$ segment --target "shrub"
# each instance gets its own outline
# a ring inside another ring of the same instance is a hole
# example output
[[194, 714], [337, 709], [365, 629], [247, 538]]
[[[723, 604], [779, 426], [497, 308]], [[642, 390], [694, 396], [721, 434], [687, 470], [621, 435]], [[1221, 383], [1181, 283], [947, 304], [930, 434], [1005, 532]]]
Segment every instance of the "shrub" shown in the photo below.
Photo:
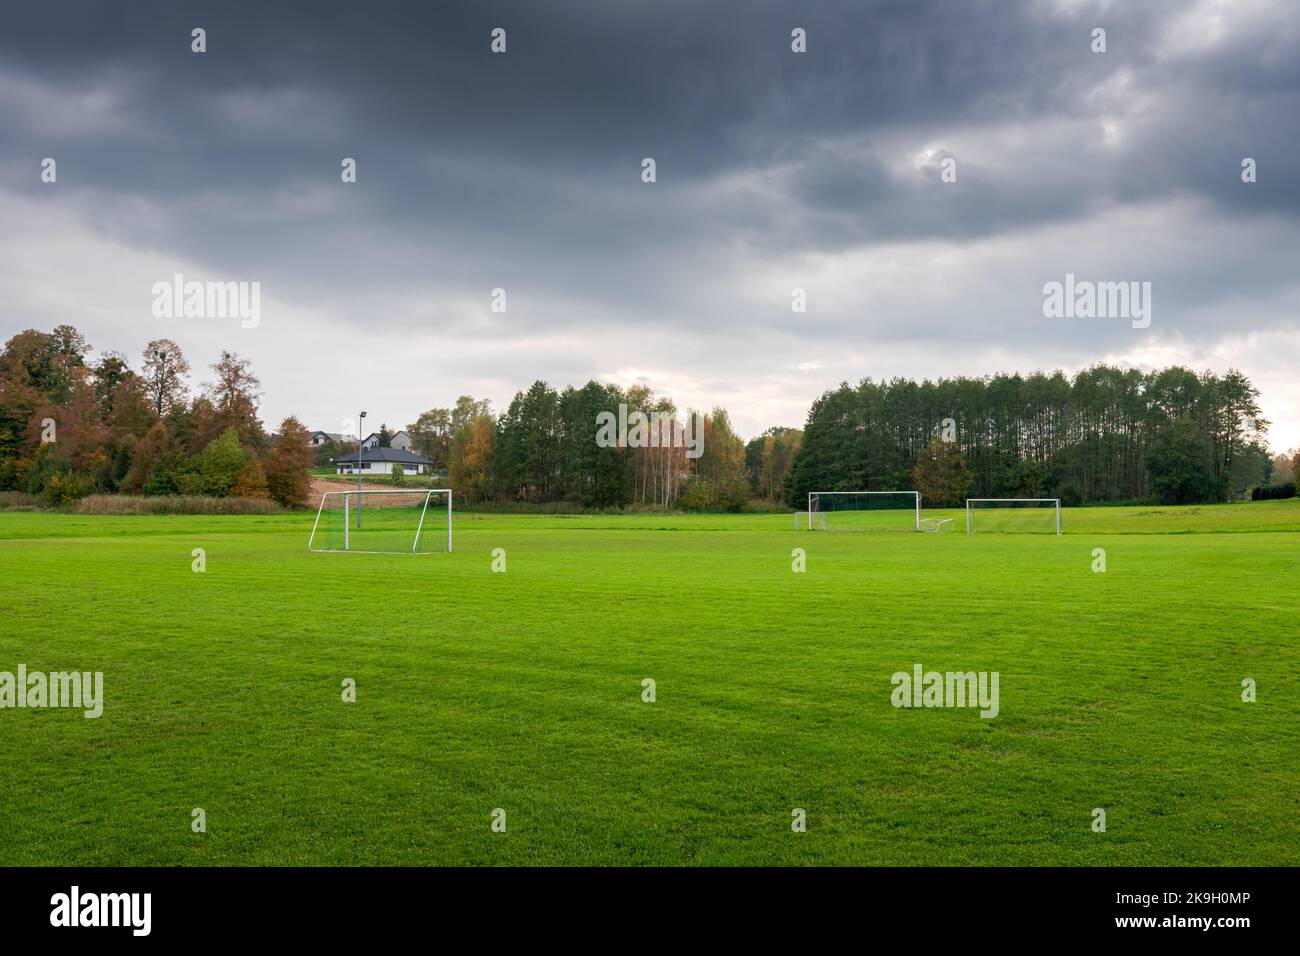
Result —
[[1297, 496], [1297, 485], [1294, 481], [1283, 484], [1263, 487], [1257, 487], [1252, 490], [1251, 501], [1268, 500], [1289, 499]]
[[1069, 507], [1074, 507], [1082, 505], [1082, 495], [1072, 484], [1064, 483], [1057, 488], [1055, 496], [1060, 499], [1062, 506]]
[[192, 470], [181, 470], [175, 476], [174, 485], [175, 493], [183, 496], [196, 497], [205, 496], [206, 486], [204, 477], [200, 472]]
[[205, 494], [221, 497], [231, 495], [245, 467], [247, 455], [234, 429], [228, 429], [206, 447], [202, 455], [202, 486]]
[[739, 512], [744, 510], [749, 491], [749, 482], [744, 478], [710, 481], [692, 477], [686, 484], [679, 496], [677, 504], [684, 511]]
[[165, 463], [157, 466], [148, 476], [141, 490], [147, 495], [165, 495], [174, 494], [178, 492], [176, 477], [172, 470]]
[[148, 496], [113, 495], [90, 495], [77, 502], [74, 510], [80, 514], [125, 515], [158, 514], [211, 514], [218, 515], [275, 514], [282, 510], [278, 504], [268, 499], [252, 499], [233, 497], [224, 497], [172, 495]]
[[0, 491], [0, 511], [6, 510], [21, 511], [38, 510], [41, 506], [41, 500], [36, 496], [22, 491]]
[[84, 496], [91, 490], [88, 482], [71, 472], [56, 472], [48, 476], [42, 494], [42, 498], [45, 504], [50, 507], [62, 507], [73, 503]]

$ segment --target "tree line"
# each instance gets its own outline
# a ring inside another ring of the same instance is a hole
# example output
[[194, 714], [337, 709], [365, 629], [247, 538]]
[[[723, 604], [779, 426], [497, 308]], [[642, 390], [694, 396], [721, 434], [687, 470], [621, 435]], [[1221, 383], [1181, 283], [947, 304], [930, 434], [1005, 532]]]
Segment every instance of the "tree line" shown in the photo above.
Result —
[[[519, 392], [499, 415], [486, 400], [461, 395], [452, 407], [428, 409], [407, 427], [415, 450], [445, 474], [463, 501], [541, 504], [564, 502], [591, 508], [648, 507], [736, 511], [764, 502], [802, 508], [810, 491], [919, 490], [930, 505], [959, 504], [964, 497], [1059, 497], [1068, 503], [1156, 500], [1176, 503], [1220, 501], [1291, 480], [1300, 468], [1300, 455], [1269, 456], [1256, 388], [1238, 370], [1219, 375], [1176, 367], [1149, 372], [1099, 365], [1067, 378], [1062, 372], [914, 381], [900, 378], [839, 385], [813, 402], [803, 429], [773, 427], [745, 443], [736, 433], [724, 407], [698, 414], [641, 385], [624, 388], [595, 381], [557, 389], [542, 380]], [[269, 436], [257, 415], [262, 386], [245, 359], [223, 350], [197, 394], [191, 394], [189, 362], [175, 341], [150, 341], [135, 369], [120, 352], [104, 352], [92, 361], [90, 345], [73, 327], [61, 324], [51, 332], [20, 331], [0, 351], [0, 491], [23, 490], [57, 506], [93, 492], [272, 498], [290, 507], [307, 502], [313, 456], [335, 456], [356, 448], [351, 442], [312, 451], [303, 423], [291, 415]], [[623, 429], [612, 442], [602, 431], [601, 417], [617, 414]]]
[[266, 433], [257, 413], [262, 389], [247, 360], [223, 350], [198, 394], [191, 397], [188, 380], [190, 365], [178, 344], [166, 338], [149, 342], [136, 370], [120, 352], [104, 352], [91, 362], [91, 346], [74, 327], [62, 324], [49, 333], [26, 329], [9, 339], [0, 353], [0, 491], [21, 491], [38, 496], [49, 506], [65, 505], [92, 493], [155, 495], [196, 495], [274, 500], [289, 507], [304, 504], [309, 497], [311, 456], [307, 430], [295, 416], [285, 418], [274, 438]]
[[[708, 510], [742, 510], [754, 497], [780, 502], [800, 432], [793, 429], [774, 429], [745, 444], [735, 432], [725, 408], [698, 415], [641, 385], [624, 388], [591, 380], [581, 387], [556, 388], [541, 380], [516, 394], [504, 411], [495, 416], [488, 403], [463, 395], [453, 408], [434, 408], [407, 427], [417, 450], [448, 471], [453, 488], [465, 500], [538, 504], [565, 502], [596, 508], [638, 506]], [[602, 438], [602, 415], [634, 423], [629, 434]], [[701, 428], [698, 457], [690, 453], [692, 428]]]
[[1174, 503], [1224, 501], [1268, 481], [1274, 465], [1263, 440], [1269, 424], [1261, 417], [1256, 388], [1236, 370], [1220, 375], [1175, 367], [1149, 372], [1099, 365], [1067, 378], [1062, 372], [915, 381], [900, 378], [839, 385], [813, 402], [787, 484], [787, 502], [798, 507], [810, 491], [917, 489], [932, 504], [957, 504], [965, 497], [1058, 497], [1070, 504], [1154, 499]]

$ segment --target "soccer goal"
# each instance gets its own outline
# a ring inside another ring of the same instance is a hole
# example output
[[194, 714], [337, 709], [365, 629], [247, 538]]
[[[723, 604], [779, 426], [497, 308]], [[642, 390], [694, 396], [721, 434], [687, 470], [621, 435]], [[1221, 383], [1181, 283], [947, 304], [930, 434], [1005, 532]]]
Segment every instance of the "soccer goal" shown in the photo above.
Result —
[[914, 491], [840, 491], [834, 492], [813, 492], [808, 495], [808, 528], [821, 530], [900, 531], [919, 531], [921, 519], [920, 494]]
[[1048, 533], [1060, 535], [1062, 531], [1060, 499], [1032, 498], [1002, 499], [977, 498], [966, 500], [966, 517], [967, 533], [985, 532], [1019, 533]]
[[327, 492], [323, 494], [308, 545], [309, 551], [408, 554], [452, 552], [452, 491], [448, 489], [415, 490], [351, 491]]

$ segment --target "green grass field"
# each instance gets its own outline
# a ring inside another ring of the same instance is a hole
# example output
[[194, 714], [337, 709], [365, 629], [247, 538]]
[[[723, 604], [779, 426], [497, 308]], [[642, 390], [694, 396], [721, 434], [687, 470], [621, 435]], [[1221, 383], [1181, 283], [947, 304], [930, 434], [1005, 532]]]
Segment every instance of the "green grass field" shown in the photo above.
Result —
[[[68, 710], [0, 710], [0, 864], [975, 864], [1262, 865], [1300, 862], [1300, 500], [1191, 508], [1067, 509], [1064, 535], [833, 534], [794, 530], [792, 516], [457, 516], [452, 555], [311, 554], [305, 549], [313, 515], [122, 517], [0, 512], [0, 669], [103, 671], [107, 704], [99, 720]], [[894, 709], [889, 677], [918, 663], [928, 669], [1000, 672], [1000, 716], [986, 720], [970, 709]], [[794, 807], [807, 810], [807, 833], [790, 832]], [[508, 572], [492, 573], [492, 549], [506, 549]], [[207, 833], [191, 832], [194, 807], [207, 811]], [[1258, 702], [1241, 701], [1242, 679], [1257, 681]], [[794, 547], [807, 550], [807, 572], [791, 572]], [[491, 812], [506, 809], [507, 833], [491, 832]], [[340, 701], [343, 679], [356, 680], [357, 703]], [[657, 701], [641, 702], [643, 678], [657, 681]], [[191, 571], [193, 548], [206, 549], [206, 573]], [[1106, 809], [1107, 832], [1091, 832], [1095, 807]], [[1094, 548], [1106, 549], [1107, 572], [1092, 572]]]

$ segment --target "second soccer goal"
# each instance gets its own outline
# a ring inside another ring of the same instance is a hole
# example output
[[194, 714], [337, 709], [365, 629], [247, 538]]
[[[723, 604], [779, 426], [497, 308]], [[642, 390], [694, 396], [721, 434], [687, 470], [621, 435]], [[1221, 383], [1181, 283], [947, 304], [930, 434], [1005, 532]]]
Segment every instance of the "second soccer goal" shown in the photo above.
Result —
[[992, 532], [1062, 534], [1060, 499], [1041, 498], [976, 498], [966, 500], [966, 529], [968, 534]]
[[913, 491], [837, 491], [833, 492], [813, 492], [808, 495], [808, 528], [817, 530], [860, 531], [918, 531], [921, 527], [920, 493]]
[[308, 544], [310, 551], [410, 554], [450, 552], [452, 548], [452, 493], [450, 489], [327, 492], [323, 495]]

